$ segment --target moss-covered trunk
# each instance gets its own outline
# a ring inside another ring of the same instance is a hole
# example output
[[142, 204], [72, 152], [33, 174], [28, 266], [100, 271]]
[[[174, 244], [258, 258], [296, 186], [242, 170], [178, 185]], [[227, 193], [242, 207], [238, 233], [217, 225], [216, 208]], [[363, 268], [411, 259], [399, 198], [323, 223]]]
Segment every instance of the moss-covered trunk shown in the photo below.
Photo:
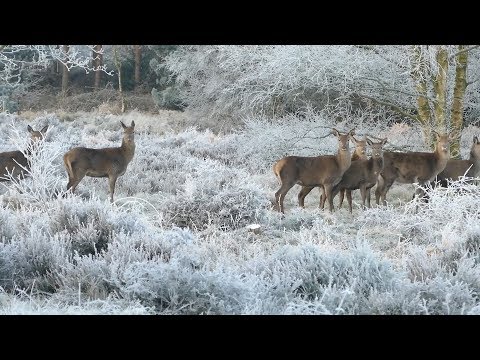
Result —
[[440, 47], [436, 53], [437, 70], [433, 77], [434, 101], [435, 127], [437, 131], [442, 132], [446, 132], [446, 98], [447, 82], [448, 60], [448, 53], [445, 47]]
[[425, 142], [430, 148], [434, 149], [435, 138], [431, 130], [432, 116], [428, 100], [427, 81], [427, 67], [421, 50], [421, 46], [416, 45], [411, 48], [410, 56], [411, 55], [412, 68], [411, 75], [414, 82], [417, 95], [417, 102], [418, 120], [421, 124], [424, 135]]

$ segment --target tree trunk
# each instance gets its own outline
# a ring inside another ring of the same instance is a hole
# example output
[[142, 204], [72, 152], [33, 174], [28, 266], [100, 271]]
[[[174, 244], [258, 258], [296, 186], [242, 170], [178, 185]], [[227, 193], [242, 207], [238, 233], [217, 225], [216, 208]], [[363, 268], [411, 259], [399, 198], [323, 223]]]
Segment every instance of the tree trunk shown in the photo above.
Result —
[[454, 88], [451, 121], [451, 130], [455, 139], [450, 145], [451, 157], [459, 159], [460, 157], [460, 139], [463, 126], [463, 116], [464, 98], [466, 87], [466, 75], [468, 59], [468, 51], [463, 51], [466, 46], [460, 45], [458, 49], [459, 51], [456, 57], [455, 82]]
[[[63, 68], [62, 75], [62, 91], [63, 95], [66, 95], [67, 93], [69, 82], [69, 71], [66, 65], [62, 64]], [[62, 51], [66, 54], [68, 59], [69, 45], [63, 45]]]
[[[58, 74], [60, 73], [60, 68], [62, 64], [57, 60], [56, 62], [55, 60], [55, 73]], [[56, 49], [58, 49], [61, 47], [58, 45], [56, 45]]]
[[141, 45], [134, 45], [134, 49], [135, 67], [134, 78], [135, 86], [135, 90], [138, 90], [141, 80], [141, 57], [142, 53], [141, 52], [142, 48]]
[[116, 69], [117, 69], [118, 75], [119, 90], [121, 102], [121, 112], [124, 113], [125, 111], [125, 107], [124, 96], [122, 88], [122, 82], [121, 65], [118, 57], [118, 53], [117, 46], [114, 46], [114, 61]]
[[436, 58], [438, 69], [433, 81], [433, 85], [435, 96], [434, 106], [435, 122], [435, 126], [440, 133], [446, 131], [445, 115], [446, 109], [446, 92], [448, 64], [448, 54], [446, 48], [440, 47], [436, 54]]
[[102, 75], [102, 71], [98, 70], [99, 66], [100, 68], [103, 64], [103, 54], [99, 53], [102, 49], [102, 45], [95, 45], [93, 54], [93, 58], [94, 66], [97, 70], [95, 70], [94, 87], [95, 91], [99, 89], [101, 85]]
[[426, 144], [433, 149], [435, 142], [435, 138], [431, 131], [431, 123], [432, 117], [427, 96], [427, 68], [421, 51], [421, 47], [417, 45], [412, 47], [411, 56], [413, 67], [411, 73], [412, 78], [413, 78], [418, 96], [417, 97], [417, 101], [418, 119], [421, 124]]

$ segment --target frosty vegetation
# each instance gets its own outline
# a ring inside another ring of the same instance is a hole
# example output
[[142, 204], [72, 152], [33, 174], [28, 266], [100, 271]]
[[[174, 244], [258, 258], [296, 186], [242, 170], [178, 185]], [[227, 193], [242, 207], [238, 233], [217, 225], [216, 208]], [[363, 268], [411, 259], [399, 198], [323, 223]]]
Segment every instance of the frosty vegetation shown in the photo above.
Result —
[[[63, 314], [463, 314], [480, 314], [480, 192], [475, 184], [460, 180], [451, 187], [430, 189], [430, 201], [411, 200], [415, 185], [394, 185], [387, 196], [388, 206], [361, 210], [359, 194], [355, 193], [353, 215], [344, 207], [331, 214], [318, 209], [320, 192], [315, 190], [307, 197], [305, 210], [297, 206], [298, 185], [286, 195], [286, 216], [274, 211], [272, 204], [278, 184], [272, 171], [272, 163], [286, 155], [308, 155], [331, 154], [336, 151], [336, 138], [329, 134], [332, 125], [342, 131], [355, 127], [357, 135], [389, 139], [384, 149], [428, 151], [417, 125], [373, 123], [369, 111], [334, 116], [333, 112], [306, 110], [274, 120], [257, 115], [244, 118], [244, 129], [222, 135], [194, 128], [158, 134], [146, 118], [137, 114], [84, 116], [71, 121], [61, 121], [55, 114], [45, 114], [28, 123], [16, 115], [0, 114], [0, 152], [26, 148], [28, 141], [27, 123], [35, 129], [49, 125], [45, 141], [31, 155], [31, 174], [27, 179], [0, 183], [0, 314], [58, 313]], [[120, 122], [129, 123], [136, 122], [136, 152], [124, 175], [117, 180], [114, 205], [109, 202], [107, 179], [84, 178], [75, 194], [64, 197], [67, 180], [62, 154], [74, 146], [103, 147], [120, 145], [122, 132]], [[480, 134], [479, 127], [468, 126], [462, 132], [461, 149], [463, 158], [467, 158], [473, 136]], [[259, 225], [256, 232], [251, 231], [253, 223]]]

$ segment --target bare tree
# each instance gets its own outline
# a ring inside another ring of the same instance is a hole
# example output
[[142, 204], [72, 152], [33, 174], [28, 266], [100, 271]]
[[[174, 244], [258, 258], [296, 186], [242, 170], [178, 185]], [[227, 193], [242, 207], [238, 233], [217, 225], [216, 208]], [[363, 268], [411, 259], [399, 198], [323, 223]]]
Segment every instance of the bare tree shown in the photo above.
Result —
[[[68, 46], [68, 45], [61, 46], [57, 45], [0, 45], [0, 83], [8, 84], [15, 87], [21, 83], [25, 86], [25, 78], [24, 73], [28, 71], [32, 71], [49, 68], [53, 61], [61, 65], [68, 71], [75, 67], [84, 69], [86, 72], [98, 70], [112, 76], [112, 72], [107, 70], [106, 65], [97, 66], [91, 64], [89, 55], [85, 54], [84, 47], [94, 51], [95, 46], [89, 45]], [[68, 47], [68, 51], [65, 51], [66, 47]], [[100, 53], [104, 52], [101, 49]]]
[[100, 88], [102, 77], [102, 73], [103, 73], [100, 69], [102, 68], [103, 64], [103, 56], [102, 45], [95, 45], [94, 49], [92, 52], [93, 65], [96, 69], [95, 72], [94, 85], [94, 89], [97, 90]]
[[165, 66], [176, 78], [176, 85], [182, 99], [192, 108], [219, 117], [233, 114], [260, 113], [275, 117], [287, 111], [295, 111], [310, 105], [320, 108], [335, 101], [351, 106], [360, 99], [379, 108], [387, 109], [403, 119], [418, 122], [423, 129], [425, 143], [433, 148], [435, 138], [432, 131], [453, 132], [456, 137], [451, 143], [452, 157], [459, 157], [459, 136], [463, 125], [464, 107], [467, 103], [470, 111], [480, 113], [480, 92], [477, 87], [480, 76], [480, 50], [478, 45], [387, 45], [383, 46], [357, 45], [287, 46], [283, 45], [239, 46], [215, 46], [181, 46], [165, 58]]
[[134, 72], [135, 90], [138, 90], [141, 80], [141, 66], [142, 50], [142, 46], [140, 45], [133, 45], [134, 49], [135, 70]]
[[115, 45], [113, 48], [114, 54], [114, 60], [115, 66], [117, 70], [118, 76], [119, 91], [121, 102], [121, 112], [124, 113], [125, 111], [125, 106], [124, 95], [122, 85], [122, 79], [121, 64], [119, 59], [118, 50], [118, 46]]
[[[66, 95], [67, 93], [69, 81], [69, 70], [65, 64], [62, 64], [63, 68], [62, 71], [62, 89], [61, 87], [62, 94]], [[69, 45], [63, 45], [62, 51], [65, 53], [66, 59], [68, 59], [69, 47]]]

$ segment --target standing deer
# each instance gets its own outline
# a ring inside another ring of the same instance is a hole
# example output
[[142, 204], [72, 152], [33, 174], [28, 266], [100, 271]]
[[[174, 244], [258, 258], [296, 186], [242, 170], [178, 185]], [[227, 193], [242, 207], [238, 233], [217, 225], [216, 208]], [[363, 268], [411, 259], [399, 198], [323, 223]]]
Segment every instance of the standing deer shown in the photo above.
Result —
[[[384, 163], [383, 158], [383, 147], [387, 141], [386, 137], [380, 142], [374, 143], [369, 139], [367, 140], [372, 149], [372, 156], [368, 159], [360, 159], [352, 162], [351, 166], [349, 168], [343, 175], [341, 181], [332, 189], [332, 197], [343, 190], [347, 190], [347, 199], [349, 206], [350, 213], [352, 213], [352, 198], [351, 194], [353, 190], [360, 189], [363, 208], [365, 208], [365, 201], [367, 200], [368, 207], [371, 208], [371, 196], [370, 192], [372, 187], [376, 184], [379, 173], [382, 171]], [[323, 201], [321, 205], [322, 209], [325, 201], [322, 197]]]
[[[383, 205], [386, 205], [386, 194], [394, 182], [405, 183], [417, 183], [423, 185], [434, 180], [437, 175], [444, 170], [450, 157], [450, 150], [449, 143], [451, 139], [447, 133], [441, 135], [434, 131], [437, 136], [437, 141], [434, 153], [422, 152], [384, 152], [384, 168], [378, 177], [377, 186], [375, 193], [377, 206], [381, 197]], [[419, 194], [422, 191], [417, 188]]]
[[81, 147], [77, 147], [70, 150], [63, 157], [69, 180], [67, 186], [67, 190], [72, 189], [72, 194], [79, 183], [85, 176], [94, 177], [109, 177], [110, 199], [112, 203], [117, 178], [125, 173], [128, 165], [133, 158], [135, 150], [134, 131], [135, 124], [133, 120], [130, 127], [121, 122], [124, 132], [121, 146], [117, 147], [96, 149]]
[[[329, 202], [329, 209], [333, 212], [333, 203], [331, 195], [332, 188], [341, 180], [343, 174], [349, 167], [351, 163], [351, 157], [349, 145], [349, 141], [354, 133], [353, 128], [348, 134], [342, 134], [337, 130], [333, 128], [331, 133], [337, 136], [338, 140], [338, 150], [336, 155], [326, 155], [314, 157], [287, 156], [276, 162], [272, 169], [281, 183], [281, 187], [275, 194], [275, 208], [284, 214], [284, 199], [287, 192], [296, 184], [304, 186], [298, 197], [302, 205], [304, 198], [313, 187], [322, 186]], [[304, 195], [301, 192], [308, 188]]]
[[[444, 170], [437, 175], [437, 179], [442, 187], [447, 187], [449, 181], [454, 181], [459, 180], [459, 178], [463, 176], [472, 177], [476, 177], [480, 175], [480, 142], [477, 136], [473, 136], [473, 143], [471, 147], [470, 156], [468, 160], [464, 160], [452, 159], [448, 160], [447, 164]], [[432, 186], [436, 185], [432, 182]]]
[[[355, 144], [355, 150], [351, 158], [352, 163], [357, 160], [362, 159], [367, 159], [366, 150], [367, 144], [367, 140], [366, 135], [363, 140], [357, 140], [353, 135], [352, 138]], [[309, 192], [314, 188], [312, 187], [302, 187], [298, 197], [300, 207], [304, 207], [304, 199]], [[347, 191], [347, 197], [350, 196], [351, 198], [351, 190], [341, 189], [340, 194], [339, 207], [341, 207], [344, 199], [345, 191]], [[323, 209], [326, 198], [323, 186], [320, 187], [321, 192], [320, 201], [320, 208]]]
[[[356, 146], [355, 151], [353, 154], [351, 159], [352, 161], [361, 160], [367, 159], [366, 151], [367, 141], [366, 135], [363, 140], [358, 140], [360, 141], [355, 140]], [[347, 201], [349, 197], [351, 202], [352, 192], [352, 190], [346, 189], [341, 189], [339, 195], [339, 208], [342, 207], [343, 202], [345, 194], [345, 191], [347, 194]], [[323, 205], [320, 206], [323, 208]], [[325, 200], [323, 200], [324, 204]]]
[[32, 148], [34, 144], [38, 141], [43, 139], [46, 132], [48, 128], [48, 125], [44, 126], [40, 131], [36, 131], [28, 124], [27, 129], [31, 137], [30, 144], [25, 151], [16, 151], [4, 152], [0, 153], [0, 181], [8, 181], [7, 175], [10, 174], [16, 178], [23, 178], [27, 175], [25, 171], [30, 171], [30, 164], [25, 155], [31, 155]]

